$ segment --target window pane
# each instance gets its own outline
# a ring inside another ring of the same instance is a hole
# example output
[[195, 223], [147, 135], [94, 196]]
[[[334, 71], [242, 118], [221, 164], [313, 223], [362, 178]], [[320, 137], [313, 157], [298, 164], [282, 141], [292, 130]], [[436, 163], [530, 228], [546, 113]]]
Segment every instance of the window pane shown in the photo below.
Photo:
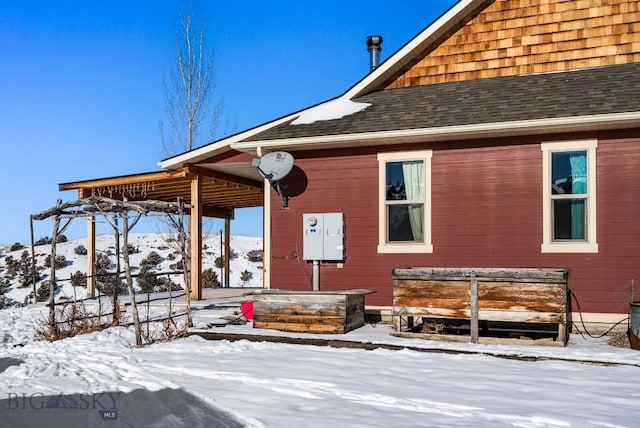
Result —
[[403, 205], [387, 205], [388, 231], [388, 241], [391, 242], [423, 242], [422, 231], [423, 205], [419, 204]]
[[553, 201], [554, 231], [553, 236], [555, 240], [586, 240], [586, 228], [585, 205], [586, 201], [582, 199], [557, 199]]
[[410, 161], [386, 162], [386, 200], [424, 200], [424, 179], [423, 166], [424, 162], [421, 160], [414, 160]]
[[552, 189], [552, 194], [583, 194], [587, 193], [587, 151], [569, 151], [567, 152], [556, 152], [551, 154], [552, 170], [552, 179], [551, 183]]
[[406, 200], [406, 193], [404, 176], [402, 170], [402, 162], [386, 162], [386, 200]]

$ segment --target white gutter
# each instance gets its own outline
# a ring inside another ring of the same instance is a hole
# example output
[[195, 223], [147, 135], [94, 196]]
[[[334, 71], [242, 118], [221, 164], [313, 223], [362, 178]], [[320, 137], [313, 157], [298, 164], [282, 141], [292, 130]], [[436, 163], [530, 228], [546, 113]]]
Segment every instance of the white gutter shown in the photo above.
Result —
[[348, 146], [392, 144], [416, 142], [439, 141], [457, 139], [481, 138], [516, 135], [547, 133], [560, 131], [567, 132], [586, 130], [600, 130], [621, 127], [627, 128], [634, 127], [640, 127], [640, 112], [634, 112], [541, 119], [439, 127], [359, 133], [353, 134], [327, 135], [286, 139], [236, 142], [231, 144], [232, 148], [239, 151], [255, 153], [257, 149], [264, 150], [284, 150], [288, 149], [307, 150], [340, 146], [344, 147]]

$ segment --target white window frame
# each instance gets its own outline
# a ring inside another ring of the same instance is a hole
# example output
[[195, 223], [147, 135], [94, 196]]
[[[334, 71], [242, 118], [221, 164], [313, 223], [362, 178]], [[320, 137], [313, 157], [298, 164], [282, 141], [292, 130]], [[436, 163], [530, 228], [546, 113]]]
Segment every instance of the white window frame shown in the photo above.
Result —
[[[597, 223], [596, 214], [597, 203], [596, 180], [596, 151], [598, 144], [597, 139], [587, 139], [583, 140], [563, 141], [553, 141], [540, 143], [543, 156], [543, 241], [541, 247], [541, 253], [598, 253], [598, 248], [596, 227]], [[553, 221], [551, 189], [551, 155], [555, 152], [567, 152], [570, 151], [587, 151], [587, 178], [586, 221], [587, 241], [553, 241]]]
[[[431, 230], [431, 166], [432, 150], [416, 151], [380, 153], [377, 156], [378, 163], [379, 213], [378, 221], [379, 225], [379, 241], [377, 249], [378, 253], [433, 253]], [[386, 188], [386, 162], [411, 161], [419, 160], [424, 161], [424, 186], [425, 192], [424, 196], [423, 219], [423, 242], [416, 243], [410, 242], [387, 242]]]

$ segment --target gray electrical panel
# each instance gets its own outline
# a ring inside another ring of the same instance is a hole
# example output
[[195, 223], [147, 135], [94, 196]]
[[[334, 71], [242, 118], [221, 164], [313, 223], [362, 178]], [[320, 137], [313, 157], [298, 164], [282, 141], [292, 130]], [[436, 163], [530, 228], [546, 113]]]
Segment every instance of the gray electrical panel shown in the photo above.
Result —
[[303, 215], [303, 257], [305, 260], [334, 261], [340, 261], [344, 260], [344, 213], [313, 213]]

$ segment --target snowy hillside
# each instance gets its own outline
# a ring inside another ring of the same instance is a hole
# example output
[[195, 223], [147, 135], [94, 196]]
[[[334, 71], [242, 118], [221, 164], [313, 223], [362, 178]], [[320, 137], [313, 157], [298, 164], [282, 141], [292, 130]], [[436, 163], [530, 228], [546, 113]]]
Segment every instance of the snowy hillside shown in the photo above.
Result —
[[[160, 263], [152, 267], [155, 272], [172, 272], [177, 270], [176, 265], [181, 259], [177, 244], [167, 235], [150, 233], [131, 233], [129, 237], [129, 244], [134, 250], [130, 257], [133, 275], [138, 274], [141, 261], [154, 252], [160, 256]], [[253, 262], [248, 259], [248, 255], [251, 251], [258, 252], [262, 250], [262, 237], [231, 236], [230, 287], [262, 287], [262, 261]], [[77, 253], [76, 247], [86, 246], [85, 238], [56, 244], [56, 256], [64, 256], [66, 263], [62, 268], [56, 270], [56, 281], [61, 289], [57, 294], [58, 298], [64, 296], [71, 297], [75, 294], [79, 299], [87, 295], [83, 287], [72, 287], [70, 279], [73, 274], [79, 271], [86, 274], [88, 256]], [[32, 290], [32, 286], [21, 288], [19, 273], [12, 279], [8, 267], [8, 260], [20, 260], [24, 251], [31, 255], [30, 246], [18, 250], [10, 251], [11, 246], [0, 246], [0, 282], [8, 286], [4, 291], [6, 296], [21, 303]], [[215, 261], [221, 254], [221, 245], [220, 234], [213, 234], [203, 238], [203, 270], [211, 267], [221, 281], [221, 270], [215, 266]], [[114, 235], [105, 234], [96, 236], [96, 247], [99, 253], [106, 254], [111, 262], [109, 272], [116, 272], [116, 247]], [[40, 278], [38, 285], [50, 278], [50, 268], [45, 266], [45, 261], [51, 250], [51, 245], [37, 245], [35, 249], [36, 264]], [[182, 275], [173, 275], [169, 278], [174, 282], [183, 285]], [[241, 274], [247, 270], [250, 274], [249, 280], [243, 281]]]

